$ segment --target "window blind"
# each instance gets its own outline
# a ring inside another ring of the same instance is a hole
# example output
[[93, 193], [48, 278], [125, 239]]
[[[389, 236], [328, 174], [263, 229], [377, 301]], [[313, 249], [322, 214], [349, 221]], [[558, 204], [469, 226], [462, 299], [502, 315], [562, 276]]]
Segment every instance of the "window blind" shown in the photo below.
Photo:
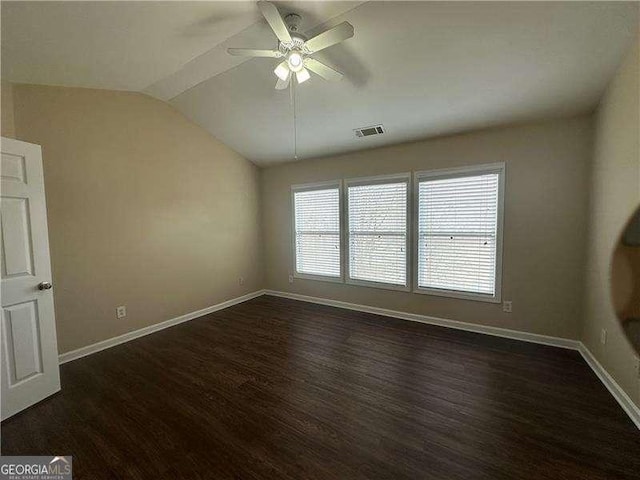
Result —
[[349, 277], [352, 279], [406, 286], [407, 232], [407, 182], [348, 186], [349, 260]]
[[341, 273], [340, 264], [340, 216], [339, 187], [316, 190], [294, 192], [295, 240], [295, 252], [296, 272], [306, 274], [334, 277], [340, 277]]
[[496, 292], [496, 261], [498, 217], [499, 173], [476, 174], [446, 178], [430, 177], [419, 179], [418, 200], [418, 286], [422, 288], [447, 290], [494, 296]]

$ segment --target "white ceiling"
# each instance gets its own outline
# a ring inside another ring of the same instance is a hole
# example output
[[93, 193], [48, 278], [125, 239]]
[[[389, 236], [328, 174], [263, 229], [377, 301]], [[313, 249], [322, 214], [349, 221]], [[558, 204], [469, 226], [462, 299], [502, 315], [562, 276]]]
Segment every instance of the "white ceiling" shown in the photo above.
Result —
[[[165, 91], [172, 93], [166, 100], [185, 90], [176, 90], [171, 81], [181, 70], [190, 69], [198, 60], [202, 60], [200, 69], [216, 74], [241, 63], [244, 59], [230, 57], [221, 44], [227, 39], [241, 32], [251, 37], [255, 27], [266, 26], [255, 1], [181, 1], [2, 1], [2, 77], [14, 82], [143, 91], [162, 97]], [[312, 20], [318, 23], [348, 10], [362, 2], [294, 2], [282, 2], [282, 11], [303, 9], [308, 12], [307, 27]]]
[[[309, 158], [507, 123], [588, 112], [596, 105], [621, 58], [636, 33], [639, 5], [634, 2], [298, 2], [277, 2], [282, 14], [294, 11], [303, 15], [302, 30], [313, 34], [347, 19], [355, 27], [355, 37], [316, 56], [346, 73], [342, 82], [329, 83], [316, 76], [296, 89], [298, 158]], [[2, 77], [13, 82], [77, 86], [142, 91], [171, 103], [226, 144], [254, 162], [264, 164], [293, 160], [293, 122], [289, 91], [274, 91], [276, 59], [245, 59], [226, 55], [226, 47], [274, 48], [277, 42], [253, 2], [151, 2], [2, 2]], [[356, 138], [352, 129], [382, 122], [388, 132], [378, 137]]]

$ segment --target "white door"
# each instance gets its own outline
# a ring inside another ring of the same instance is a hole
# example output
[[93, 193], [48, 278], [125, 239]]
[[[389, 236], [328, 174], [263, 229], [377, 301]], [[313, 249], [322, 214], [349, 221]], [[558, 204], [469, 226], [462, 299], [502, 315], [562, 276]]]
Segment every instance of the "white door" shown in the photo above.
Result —
[[51, 276], [42, 161], [40, 146], [3, 137], [1, 142], [0, 185], [0, 246], [1, 272], [0, 295], [2, 308], [1, 323], [1, 418], [6, 418], [60, 390], [59, 370]]

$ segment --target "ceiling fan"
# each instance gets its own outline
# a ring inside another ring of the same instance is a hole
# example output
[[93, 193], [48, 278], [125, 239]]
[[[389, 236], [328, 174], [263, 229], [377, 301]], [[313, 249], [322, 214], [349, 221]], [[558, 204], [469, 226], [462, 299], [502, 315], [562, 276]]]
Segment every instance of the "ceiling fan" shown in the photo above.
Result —
[[279, 40], [278, 48], [273, 50], [266, 50], [235, 48], [227, 48], [228, 54], [242, 56], [280, 58], [285, 59], [275, 67], [274, 72], [278, 78], [275, 88], [279, 90], [287, 88], [294, 72], [299, 85], [310, 78], [309, 70], [328, 80], [338, 80], [342, 78], [343, 74], [309, 56], [354, 36], [353, 26], [346, 21], [310, 39], [297, 32], [301, 17], [294, 13], [289, 14], [283, 19], [275, 5], [266, 1], [258, 1], [258, 7], [273, 31]]

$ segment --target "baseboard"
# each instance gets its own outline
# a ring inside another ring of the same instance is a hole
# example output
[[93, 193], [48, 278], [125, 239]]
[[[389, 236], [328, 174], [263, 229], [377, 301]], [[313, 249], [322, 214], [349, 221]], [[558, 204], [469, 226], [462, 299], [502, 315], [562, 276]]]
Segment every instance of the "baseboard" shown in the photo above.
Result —
[[59, 363], [63, 364], [132, 340], [173, 326], [229, 307], [252, 299], [263, 295], [266, 291], [261, 290], [228, 300], [212, 306], [152, 325], [115, 337], [102, 341], [68, 352], [59, 355]]
[[579, 351], [587, 363], [616, 400], [638, 428], [640, 430], [640, 409], [598, 361], [588, 348], [581, 342]]
[[580, 341], [531, 333], [501, 328], [481, 325], [424, 315], [404, 312], [335, 300], [272, 290], [265, 290], [265, 294], [268, 295], [347, 309], [428, 324], [489, 335], [558, 347], [575, 350], [579, 350]]

